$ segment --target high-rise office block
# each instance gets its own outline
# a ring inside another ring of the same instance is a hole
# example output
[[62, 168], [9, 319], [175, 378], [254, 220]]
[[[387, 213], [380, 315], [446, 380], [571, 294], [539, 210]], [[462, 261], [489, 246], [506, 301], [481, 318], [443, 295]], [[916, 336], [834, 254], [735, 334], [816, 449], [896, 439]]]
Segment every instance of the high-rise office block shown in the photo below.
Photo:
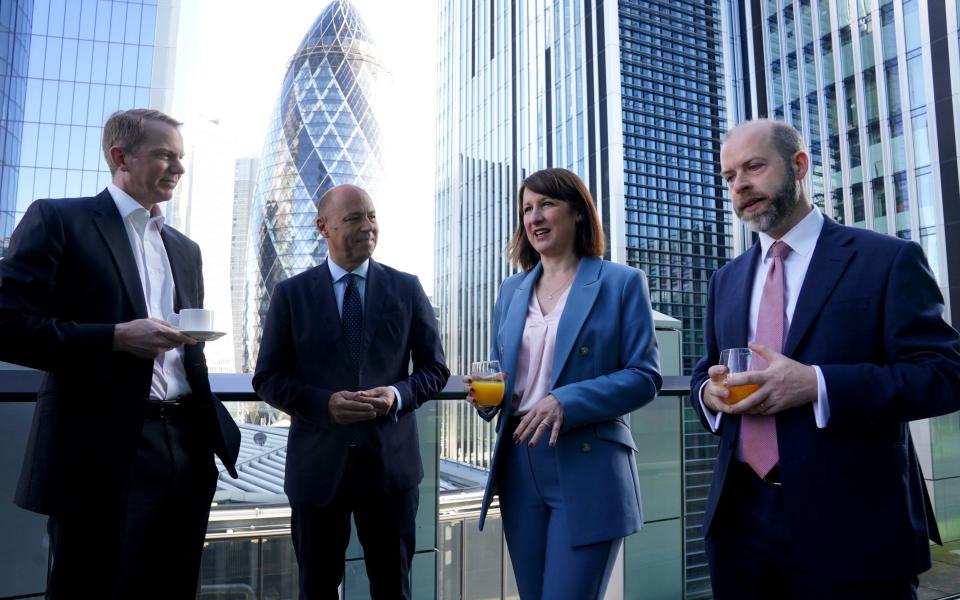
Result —
[[100, 148], [103, 123], [114, 110], [146, 106], [168, 111], [171, 99], [179, 3], [172, 0], [133, 0], [122, 2], [99, 0], [5, 0], [0, 5], [0, 197], [0, 246], [4, 247], [12, 227], [29, 204], [36, 198], [81, 196], [98, 192], [111, 179]]
[[[498, 283], [512, 272], [501, 254], [518, 222], [516, 191], [525, 175], [548, 166], [567, 167], [583, 177], [596, 201], [608, 241], [608, 258], [642, 268], [648, 275], [653, 308], [683, 321], [683, 366], [688, 372], [702, 352], [703, 313], [710, 275], [730, 258], [734, 238], [728, 205], [718, 173], [719, 135], [726, 126], [720, 1], [495, 0], [483, 3], [461, 0], [440, 5], [435, 299], [440, 308], [443, 339], [452, 370], [462, 372], [489, 353], [491, 315]], [[698, 526], [715, 443], [693, 419], [686, 441], [688, 580], [702, 582], [705, 574]], [[449, 455], [485, 467], [488, 429], [463, 415], [447, 415], [463, 425], [443, 432], [441, 441]], [[451, 412], [470, 410], [462, 405], [445, 409]]]
[[14, 227], [18, 176], [17, 164], [19, 160], [22, 131], [30, 34], [32, 26], [33, 0], [11, 0], [0, 7], [0, 258], [4, 253], [8, 239]]
[[235, 161], [234, 187], [232, 221], [231, 259], [230, 264], [231, 280], [230, 284], [232, 304], [235, 364], [238, 369], [242, 369], [245, 362], [243, 356], [243, 314], [246, 272], [248, 260], [248, 242], [249, 213], [253, 200], [259, 168], [259, 158], [241, 158]]
[[[806, 185], [809, 196], [827, 215], [841, 223], [874, 230], [918, 242], [922, 246], [957, 325], [957, 300], [960, 296], [960, 261], [947, 262], [947, 257], [960, 257], [960, 183], [957, 165], [960, 63], [958, 52], [960, 5], [942, 0], [744, 0], [727, 2], [727, 48], [731, 58], [730, 103], [734, 120], [767, 116], [788, 122], [801, 131], [809, 145], [812, 172]], [[953, 458], [960, 446], [956, 415], [912, 423], [911, 428], [945, 541], [960, 539], [960, 511], [951, 500], [960, 492], [960, 467]]]
[[262, 323], [275, 284], [322, 262], [326, 256], [326, 244], [315, 229], [316, 209], [319, 198], [336, 184], [351, 183], [368, 189], [374, 198], [382, 176], [382, 146], [376, 106], [386, 74], [369, 33], [358, 12], [348, 0], [333, 0], [319, 15], [289, 63], [262, 154], [258, 184], [250, 214], [250, 243], [244, 327], [245, 370], [252, 370], [257, 354]]

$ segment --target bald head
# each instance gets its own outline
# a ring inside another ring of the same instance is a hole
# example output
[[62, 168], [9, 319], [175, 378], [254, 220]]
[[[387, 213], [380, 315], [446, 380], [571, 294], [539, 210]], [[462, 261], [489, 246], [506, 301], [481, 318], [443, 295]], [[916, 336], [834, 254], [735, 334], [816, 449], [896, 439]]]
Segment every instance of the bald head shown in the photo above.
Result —
[[360, 265], [372, 255], [377, 243], [378, 227], [374, 205], [368, 193], [358, 186], [343, 183], [328, 190], [319, 200], [316, 224], [319, 231], [326, 240], [330, 259], [339, 266], [349, 271]]
[[728, 186], [734, 211], [744, 224], [754, 231], [765, 232], [777, 240], [786, 233], [812, 209], [803, 191], [802, 182], [808, 171], [809, 161], [801, 136], [793, 127], [777, 121], [761, 119], [738, 124], [725, 137], [720, 151], [721, 176]]

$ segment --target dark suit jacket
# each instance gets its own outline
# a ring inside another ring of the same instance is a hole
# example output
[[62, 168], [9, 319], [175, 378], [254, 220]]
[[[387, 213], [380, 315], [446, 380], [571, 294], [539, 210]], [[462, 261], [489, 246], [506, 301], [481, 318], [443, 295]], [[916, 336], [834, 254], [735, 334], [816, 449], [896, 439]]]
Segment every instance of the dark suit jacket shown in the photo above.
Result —
[[[88, 502], [96, 506], [116, 499], [122, 493], [130, 463], [139, 440], [152, 377], [152, 361], [112, 350], [114, 324], [148, 316], [136, 264], [124, 225], [108, 190], [95, 197], [36, 201], [27, 210], [12, 237], [7, 255], [0, 265], [0, 359], [46, 371], [41, 384], [15, 503], [32, 511], [55, 515]], [[239, 430], [220, 402], [211, 395], [202, 344], [184, 347], [183, 362], [194, 400], [205, 407], [200, 418], [205, 440], [235, 477], [234, 465], [239, 451]], [[167, 225], [161, 233], [171, 266], [176, 288], [175, 309], [202, 307], [203, 287], [199, 246]]]
[[[324, 505], [332, 499], [341, 478], [350, 444], [367, 448], [378, 458], [379, 471], [365, 475], [387, 492], [408, 489], [418, 484], [423, 475], [414, 410], [445, 386], [449, 373], [439, 339], [434, 311], [416, 277], [379, 264], [370, 259], [365, 292], [362, 357], [359, 369], [352, 365], [341, 332], [341, 321], [334, 293], [330, 270], [326, 262], [276, 285], [265, 324], [253, 384], [261, 399], [292, 416], [284, 488], [290, 500]], [[350, 391], [395, 385], [403, 401], [395, 423], [391, 415], [343, 426], [333, 421], [328, 412], [329, 397], [337, 391]]]
[[[787, 519], [799, 560], [797, 570], [822, 579], [891, 579], [912, 576], [930, 567], [928, 537], [938, 538], [907, 422], [944, 414], [960, 409], [960, 354], [957, 334], [942, 318], [943, 300], [919, 245], [884, 235], [839, 225], [826, 219], [803, 283], [782, 353], [801, 363], [820, 366], [826, 383], [830, 415], [828, 426], [818, 430], [811, 405], [801, 406], [775, 415]], [[698, 394], [709, 367], [718, 363], [720, 349], [746, 346], [751, 287], [761, 253], [758, 244], [717, 272], [711, 282], [705, 324], [706, 356], [697, 364], [692, 377], [692, 405], [704, 420]], [[721, 439], [703, 526], [708, 537], [722, 515], [725, 476], [736, 449], [741, 418], [724, 414], [718, 434]]]

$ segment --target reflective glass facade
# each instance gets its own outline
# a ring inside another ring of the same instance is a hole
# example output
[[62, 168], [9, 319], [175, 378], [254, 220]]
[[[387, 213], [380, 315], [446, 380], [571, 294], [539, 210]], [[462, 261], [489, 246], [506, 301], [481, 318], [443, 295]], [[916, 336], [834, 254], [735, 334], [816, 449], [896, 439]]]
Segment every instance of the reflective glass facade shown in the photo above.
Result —
[[16, 192], [18, 177], [17, 165], [19, 161], [26, 83], [29, 44], [33, 10], [33, 0], [9, 0], [0, 7], [0, 257], [2, 257], [15, 222]]
[[348, 0], [333, 0], [317, 18], [289, 63], [264, 146], [256, 191], [249, 217], [248, 260], [244, 314], [244, 370], [252, 370], [257, 354], [262, 323], [275, 284], [314, 266], [326, 259], [326, 244], [314, 227], [318, 198], [335, 185], [349, 183], [360, 185], [376, 197], [383, 172], [381, 134], [376, 104], [380, 99], [380, 87], [387, 75], [376, 54], [376, 49], [358, 12]]
[[232, 236], [230, 266], [231, 274], [231, 302], [233, 317], [235, 364], [238, 370], [243, 368], [243, 314], [245, 286], [245, 279], [248, 261], [248, 243], [249, 213], [252, 202], [259, 170], [259, 158], [241, 158], [235, 160], [235, 168], [232, 222]]
[[0, 86], [0, 148], [4, 149], [0, 170], [0, 239], [4, 243], [18, 217], [34, 199], [45, 197], [69, 197], [96, 194], [110, 179], [100, 148], [103, 123], [114, 110], [142, 107], [169, 110], [172, 88], [178, 5], [172, 0], [32, 0], [4, 0], [0, 5]]

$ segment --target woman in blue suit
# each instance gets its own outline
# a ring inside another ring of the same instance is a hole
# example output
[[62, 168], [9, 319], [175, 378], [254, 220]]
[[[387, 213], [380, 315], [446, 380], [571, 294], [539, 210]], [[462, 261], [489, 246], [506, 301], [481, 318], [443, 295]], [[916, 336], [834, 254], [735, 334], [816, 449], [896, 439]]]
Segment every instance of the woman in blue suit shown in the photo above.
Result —
[[[601, 597], [623, 538], [641, 529], [642, 519], [633, 441], [626, 415], [654, 399], [661, 384], [653, 322], [644, 275], [640, 270], [602, 260], [604, 237], [590, 193], [579, 177], [565, 169], [545, 169], [526, 177], [519, 191], [519, 224], [507, 250], [510, 260], [525, 270], [503, 281], [494, 311], [492, 357], [500, 361], [506, 377], [504, 401], [496, 409], [477, 409], [487, 421], [499, 414], [496, 443], [480, 517], [481, 530], [493, 492], [498, 491], [505, 535], [522, 600], [582, 600]], [[466, 379], [469, 400], [473, 401], [470, 378]]]

